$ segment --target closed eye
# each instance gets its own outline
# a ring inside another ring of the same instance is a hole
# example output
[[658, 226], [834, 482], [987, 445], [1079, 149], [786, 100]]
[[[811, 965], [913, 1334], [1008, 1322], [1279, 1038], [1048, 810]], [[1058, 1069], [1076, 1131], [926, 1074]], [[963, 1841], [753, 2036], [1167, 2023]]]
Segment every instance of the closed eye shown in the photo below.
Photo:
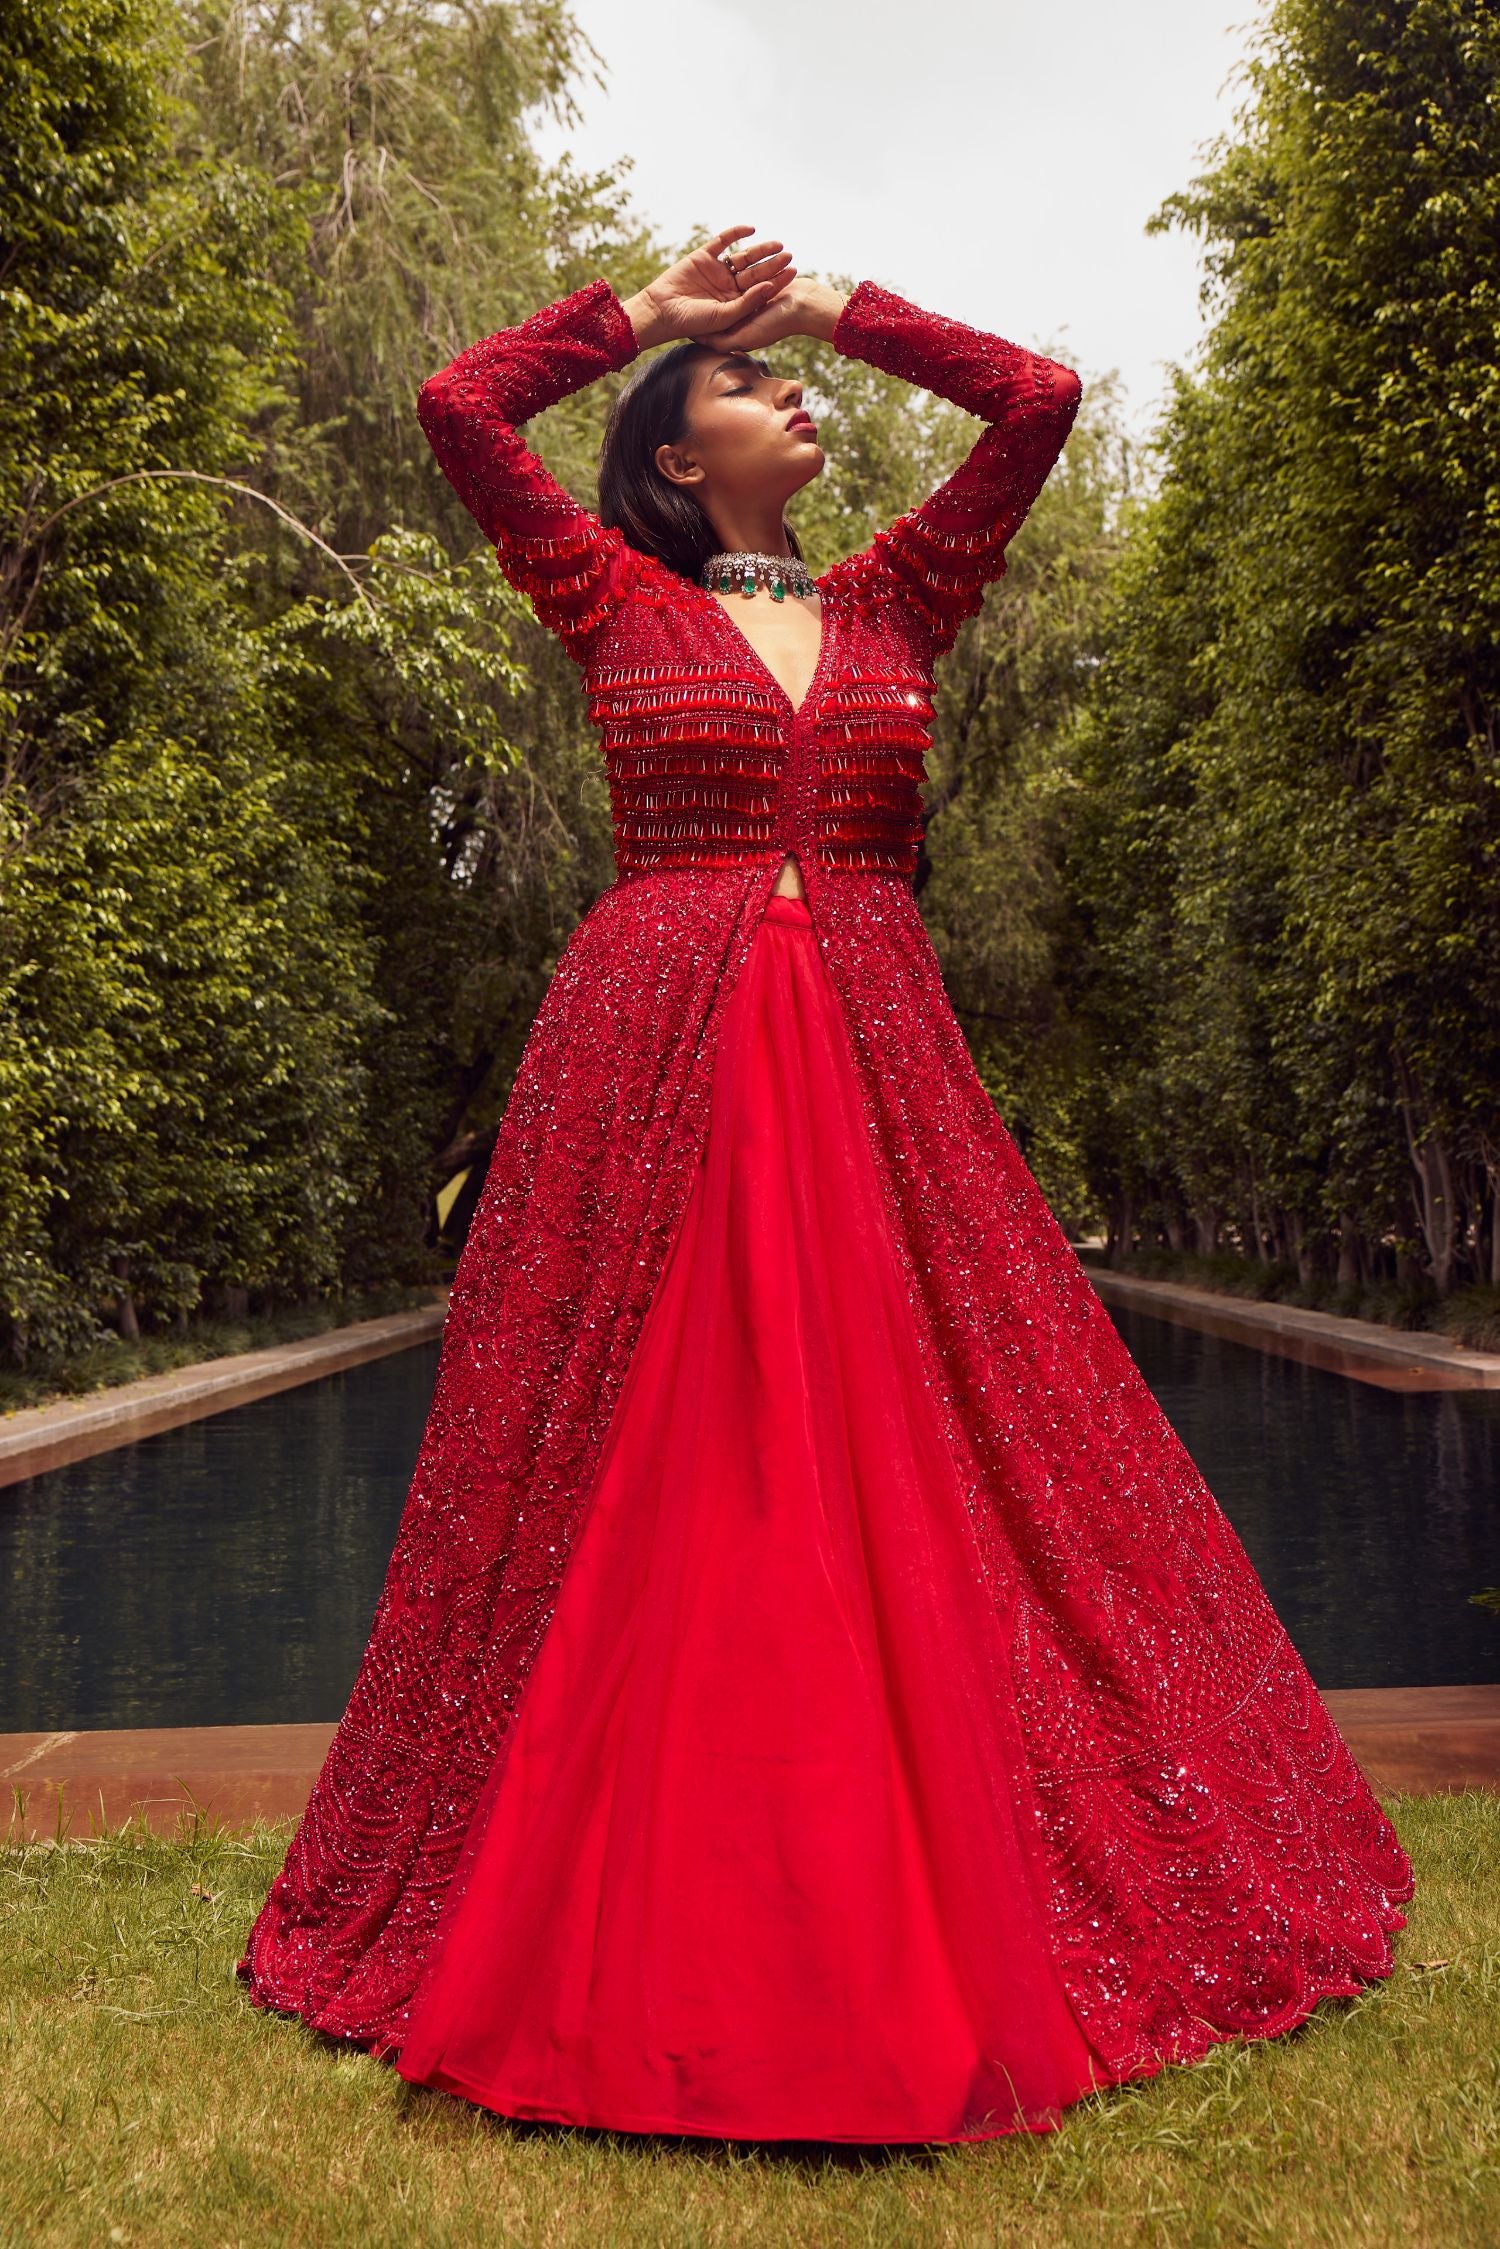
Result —
[[[772, 377], [772, 369], [766, 361], [751, 358], [747, 355], [736, 355], [736, 359], [728, 364], [738, 363], [753, 368], [756, 374], [767, 379]], [[747, 392], [754, 386], [747, 380], [742, 380], [737, 383], [721, 385], [721, 394], [726, 395]], [[729, 372], [727, 363], [719, 372], [725, 376]]]

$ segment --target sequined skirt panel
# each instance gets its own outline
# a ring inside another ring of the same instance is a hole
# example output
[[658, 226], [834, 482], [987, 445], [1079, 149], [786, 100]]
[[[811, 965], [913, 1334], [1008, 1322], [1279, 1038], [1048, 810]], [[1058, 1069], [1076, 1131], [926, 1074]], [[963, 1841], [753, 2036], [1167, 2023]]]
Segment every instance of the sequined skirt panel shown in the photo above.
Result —
[[[802, 862], [814, 937], [848, 1036], [870, 1150], [932, 1406], [971, 1525], [974, 1568], [1008, 1627], [1008, 1674], [1025, 1754], [1017, 1798], [1039, 1841], [1049, 1942], [1078, 2021], [1116, 2076], [1194, 2057], [1220, 2036], [1270, 2034], [1389, 1969], [1413, 1875], [1393, 1829], [1325, 1710], [1242, 1547], [1125, 1348], [975, 1072], [908, 880], [819, 864]], [[533, 1026], [453, 1292], [431, 1414], [364, 1660], [324, 1769], [239, 1965], [255, 1999], [384, 2052], [401, 2047], [408, 2008], [473, 1812], [550, 1622], [611, 1417], [704, 1149], [718, 1036], [780, 864], [640, 874], [608, 889], [574, 932]]]
[[516, 2116], [626, 2129], [769, 2139], [932, 2140], [1055, 2127], [1062, 2105], [1104, 2077], [1067, 2003], [1046, 1928], [1039, 1838], [1019, 1782], [1025, 1764], [1006, 1672], [1006, 1630], [977, 1568], [962, 1494], [927, 1395], [843, 1025], [802, 900], [773, 896], [722, 1026], [706, 1150], [609, 1431], [597, 1484], [519, 1713], [477, 1809], [399, 2056], [400, 2075]]

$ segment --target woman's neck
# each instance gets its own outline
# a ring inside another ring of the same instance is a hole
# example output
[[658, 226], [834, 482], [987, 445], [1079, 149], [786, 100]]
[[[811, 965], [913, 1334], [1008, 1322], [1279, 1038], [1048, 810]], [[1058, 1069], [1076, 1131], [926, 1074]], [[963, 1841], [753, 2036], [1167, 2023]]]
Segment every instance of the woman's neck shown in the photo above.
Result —
[[742, 507], [716, 510], [710, 519], [722, 553], [740, 552], [790, 556], [792, 551], [787, 537], [784, 516], [779, 507], [773, 510], [748, 503]]

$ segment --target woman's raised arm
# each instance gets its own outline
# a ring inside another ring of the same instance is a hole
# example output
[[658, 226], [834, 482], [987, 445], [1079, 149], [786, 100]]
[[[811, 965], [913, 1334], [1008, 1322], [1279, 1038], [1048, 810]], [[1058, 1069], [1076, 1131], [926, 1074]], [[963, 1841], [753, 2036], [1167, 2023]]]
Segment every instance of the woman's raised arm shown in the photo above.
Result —
[[[417, 404], [418, 419], [444, 472], [492, 545], [506, 577], [530, 598], [541, 621], [574, 651], [629, 588], [641, 559], [616, 527], [607, 527], [558, 483], [517, 434], [527, 420], [611, 370], [626, 366], [644, 345], [709, 331], [764, 305], [784, 287], [793, 269], [779, 242], [744, 245], [749, 226], [725, 228], [624, 303], [602, 277], [469, 347], [421, 387]], [[721, 259], [730, 243], [740, 245], [736, 261], [745, 277], [737, 286]]]
[[831, 336], [835, 348], [947, 399], [989, 424], [959, 468], [930, 497], [877, 534], [869, 546], [837, 565], [828, 580], [851, 590], [887, 591], [918, 611], [931, 626], [936, 655], [950, 648], [962, 622], [980, 609], [985, 586], [1003, 574], [1005, 548], [1032, 506], [1065, 443], [1083, 391], [1075, 371], [996, 336], [922, 309], [867, 279], [846, 298]]
[[618, 530], [609, 529], [558, 483], [517, 434], [526, 421], [609, 370], [625, 366], [640, 349], [634, 326], [607, 281], [599, 279], [466, 349], [422, 386], [416, 406], [420, 423], [446, 476], [489, 540], [506, 575], [532, 601], [540, 620], [569, 644], [586, 635], [619, 596], [630, 573], [631, 553]]

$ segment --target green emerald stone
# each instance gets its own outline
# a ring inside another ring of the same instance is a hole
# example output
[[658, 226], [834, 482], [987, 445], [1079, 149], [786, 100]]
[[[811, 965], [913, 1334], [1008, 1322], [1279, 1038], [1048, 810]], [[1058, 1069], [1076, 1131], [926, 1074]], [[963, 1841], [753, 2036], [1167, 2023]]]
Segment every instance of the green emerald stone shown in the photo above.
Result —
[[719, 579], [719, 590], [728, 593], [732, 587], [732, 580], [730, 572], [726, 569], [721, 571]]
[[779, 602], [784, 600], [786, 589], [783, 581], [778, 579], [773, 582], [770, 590], [773, 600]]
[[747, 569], [743, 582], [743, 593], [748, 597], [753, 597], [756, 591], [756, 579], [753, 571]]

